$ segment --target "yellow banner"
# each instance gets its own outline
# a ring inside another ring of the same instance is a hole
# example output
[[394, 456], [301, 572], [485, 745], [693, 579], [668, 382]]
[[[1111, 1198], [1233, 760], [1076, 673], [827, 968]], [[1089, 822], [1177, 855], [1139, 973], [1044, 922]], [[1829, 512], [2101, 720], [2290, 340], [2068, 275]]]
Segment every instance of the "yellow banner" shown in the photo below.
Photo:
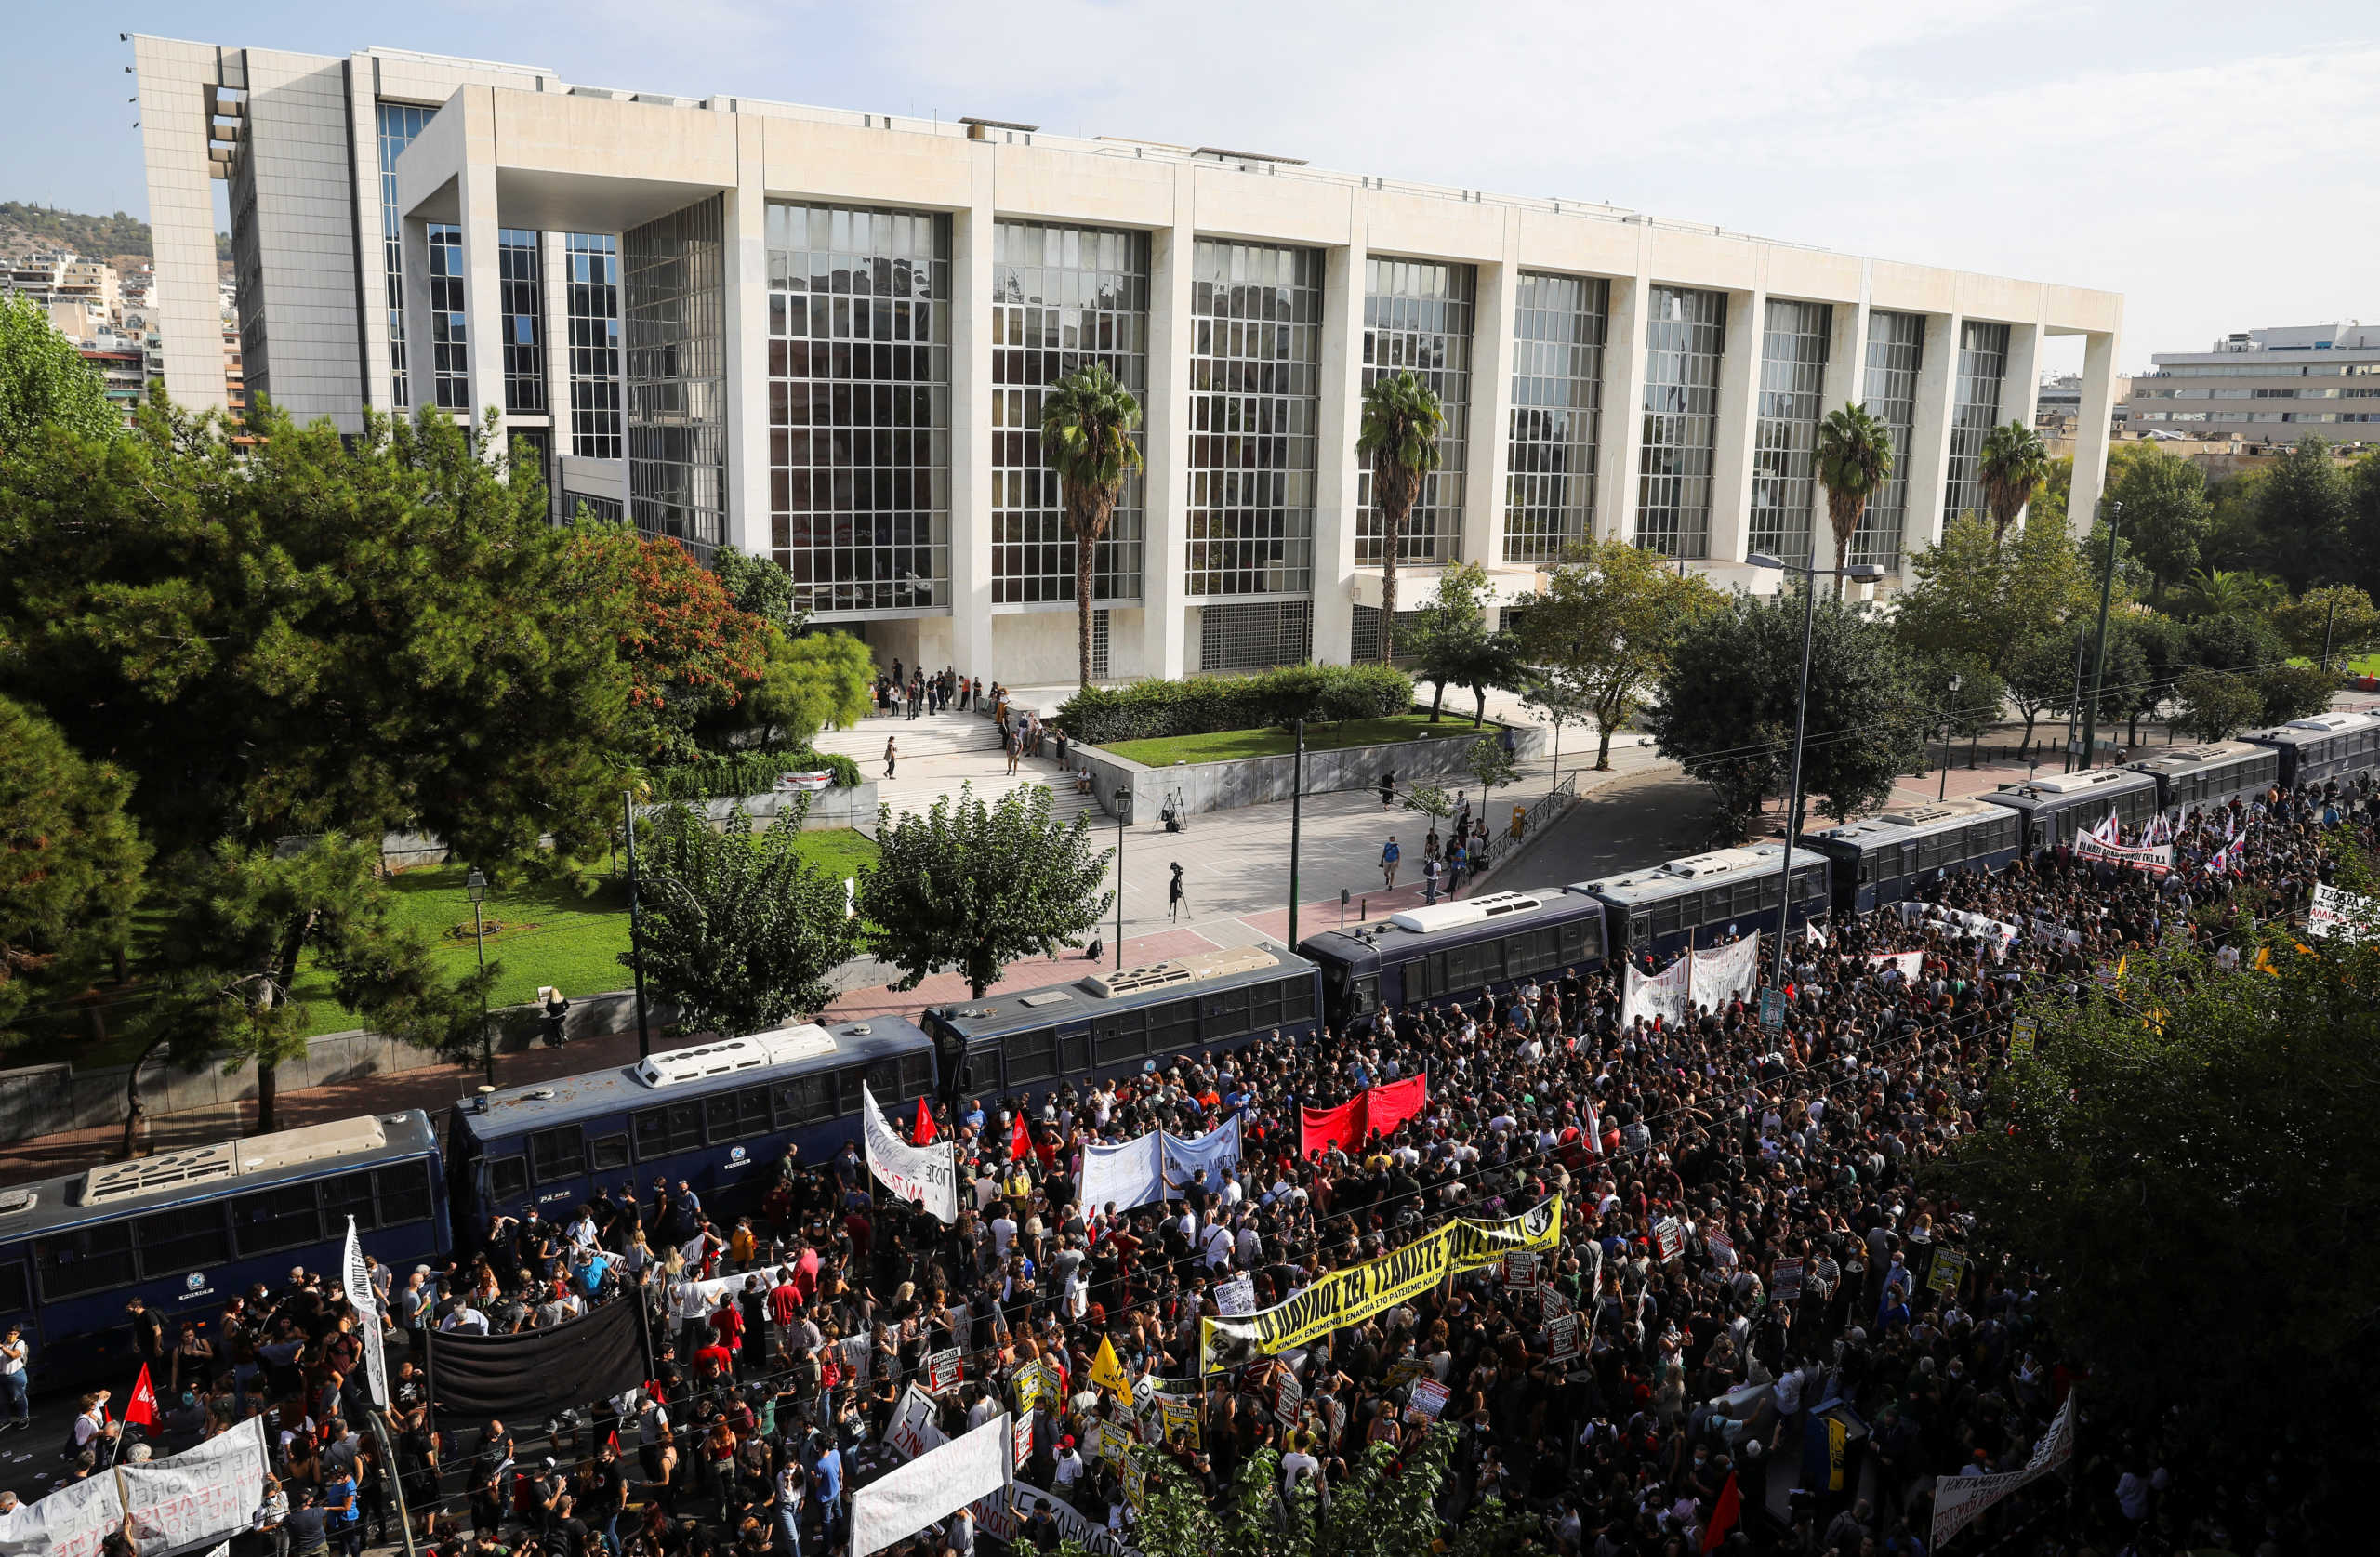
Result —
[[1495, 1264], [1513, 1252], [1552, 1250], [1560, 1242], [1561, 1207], [1556, 1196], [1516, 1217], [1492, 1221], [1455, 1220], [1414, 1243], [1366, 1263], [1330, 1273], [1281, 1304], [1252, 1315], [1202, 1321], [1202, 1372], [1212, 1372], [1296, 1349], [1337, 1329], [1356, 1324], [1419, 1296], [1449, 1276]]

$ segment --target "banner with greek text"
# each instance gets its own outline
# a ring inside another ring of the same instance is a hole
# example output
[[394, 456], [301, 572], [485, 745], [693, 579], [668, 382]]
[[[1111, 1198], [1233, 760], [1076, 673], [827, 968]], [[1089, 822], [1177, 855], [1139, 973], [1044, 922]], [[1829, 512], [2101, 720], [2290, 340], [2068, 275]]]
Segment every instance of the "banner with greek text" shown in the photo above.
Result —
[[261, 1498], [267, 1461], [263, 1418], [256, 1417], [168, 1459], [119, 1467], [65, 1485], [43, 1498], [0, 1514], [0, 1557], [96, 1557], [130, 1511], [134, 1537], [144, 1557], [163, 1557], [215, 1544], [247, 1527]]
[[1692, 957], [1681, 957], [1659, 974], [1647, 977], [1631, 962], [1627, 967], [1622, 1013], [1623, 1024], [1641, 1019], [1650, 1022], [1659, 1019], [1673, 1025], [1683, 1021], [1691, 1010]]
[[1755, 932], [1719, 948], [1691, 953], [1690, 998], [1692, 1004], [1714, 1009], [1742, 996], [1758, 987], [1760, 936]]
[[1329, 1273], [1281, 1304], [1244, 1318], [1208, 1319], [1202, 1322], [1201, 1370], [1208, 1373], [1284, 1352], [1409, 1300], [1453, 1274], [1494, 1265], [1514, 1252], [1552, 1250], [1560, 1243], [1561, 1211], [1559, 1197], [1552, 1197], [1520, 1216], [1493, 1221], [1456, 1220], [1408, 1246], [1363, 1264]]
[[1059, 1497], [1019, 1481], [1011, 1489], [1012, 1506], [1020, 1526], [1029, 1518], [1036, 1508], [1048, 1508], [1062, 1542], [1072, 1541], [1097, 1557], [1138, 1557], [1136, 1550], [1125, 1544], [1103, 1524], [1093, 1523]]
[[1112, 1204], [1121, 1211], [1168, 1199], [1206, 1171], [1210, 1188], [1220, 1186], [1222, 1169], [1237, 1167], [1241, 1159], [1240, 1120], [1236, 1113], [1215, 1129], [1189, 1139], [1157, 1130], [1121, 1144], [1086, 1144], [1078, 1181], [1078, 1199], [1085, 1207], [1102, 1209]]
[[954, 1147], [948, 1144], [922, 1147], [913, 1146], [887, 1125], [865, 1082], [861, 1088], [864, 1144], [870, 1172], [906, 1204], [921, 1200], [926, 1209], [945, 1224], [955, 1223], [958, 1212]]
[[1986, 1511], [2032, 1481], [2066, 1463], [2073, 1452], [2072, 1416], [2075, 1392], [2069, 1391], [2048, 1432], [2041, 1438], [2026, 1466], [2016, 1471], [1974, 1477], [1944, 1476], [1936, 1478], [1931, 1545], [1937, 1553], [1946, 1542], [1977, 1520]]
[[923, 1530], [959, 1510], [1010, 1487], [1013, 1478], [1013, 1430], [1011, 1417], [1006, 1412], [915, 1458], [853, 1492], [850, 1557], [866, 1557]]
[[2123, 868], [2139, 870], [2162, 877], [2172, 869], [2174, 853], [2173, 846], [2134, 847], [2103, 840], [2088, 832], [2077, 831], [2073, 849], [2078, 859], [2103, 862]]
[[369, 1268], [362, 1249], [354, 1218], [349, 1216], [345, 1247], [343, 1283], [347, 1296], [355, 1310], [373, 1401], [385, 1408], [390, 1404], [383, 1339], [384, 1328], [376, 1291], [371, 1284]]

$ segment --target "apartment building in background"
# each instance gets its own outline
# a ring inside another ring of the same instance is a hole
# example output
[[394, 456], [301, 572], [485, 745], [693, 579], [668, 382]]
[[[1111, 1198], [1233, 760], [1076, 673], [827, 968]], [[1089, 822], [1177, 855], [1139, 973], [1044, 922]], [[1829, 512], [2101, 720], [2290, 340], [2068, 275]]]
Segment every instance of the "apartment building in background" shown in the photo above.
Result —
[[1901, 458], [1852, 553], [1893, 572], [1952, 514], [1982, 506], [1977, 462], [1990, 425], [2032, 418], [2044, 336], [2084, 337], [2075, 514], [2089, 516], [2103, 474], [2122, 299], [2109, 293], [1846, 256], [1601, 205], [1321, 171], [1284, 153], [1058, 136], [995, 119], [939, 120], [571, 85], [549, 70], [374, 49], [334, 58], [139, 37], [135, 42], [169, 389], [205, 402], [222, 384], [196, 367], [214, 335], [212, 180], [228, 182], [245, 383], [297, 415], [360, 430], [367, 413], [497, 411], [554, 490], [557, 516], [620, 517], [703, 554], [725, 542], [780, 561], [815, 618], [861, 633], [881, 654], [1028, 682], [1073, 674], [1075, 549], [1038, 444], [1040, 389], [1077, 365], [1104, 363], [1143, 401], [1144, 457], [1094, 559], [1094, 649], [1103, 676], [1162, 675], [1378, 654], [1383, 537], [1355, 444], [1364, 386], [1400, 368], [1423, 374], [1448, 406], [1444, 455], [1396, 545], [1408, 606], [1453, 561], [1484, 563], [1503, 602], [1535, 588], [1542, 567], [1588, 534], [1626, 538], [1731, 583], [1775, 588], [1753, 552], [1805, 558], [1826, 528], [1813, 451], [1824, 409], [1857, 398], [1888, 423]]
[[2153, 354], [2153, 372], [2132, 378], [2128, 402], [2130, 426], [2137, 432], [2168, 432], [2197, 439], [2238, 438], [2247, 442], [2287, 444], [2313, 435], [2336, 442], [2380, 442], [2380, 328], [2344, 320], [2334, 323], [2255, 330], [2229, 335], [2204, 352]]

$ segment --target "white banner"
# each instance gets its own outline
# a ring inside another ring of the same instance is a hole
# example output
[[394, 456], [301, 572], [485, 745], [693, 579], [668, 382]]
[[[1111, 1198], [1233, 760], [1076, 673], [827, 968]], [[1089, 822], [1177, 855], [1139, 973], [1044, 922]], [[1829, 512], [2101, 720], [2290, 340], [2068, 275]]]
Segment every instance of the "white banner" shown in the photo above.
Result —
[[390, 1402], [383, 1340], [384, 1326], [353, 1217], [348, 1219], [344, 1261], [344, 1287], [355, 1311], [372, 1397], [385, 1410]]
[[1240, 1119], [1236, 1112], [1214, 1130], [1189, 1139], [1157, 1130], [1121, 1144], [1086, 1144], [1078, 1184], [1078, 1199], [1083, 1206], [1100, 1210], [1111, 1204], [1123, 1210], [1173, 1197], [1205, 1170], [1210, 1190], [1220, 1186], [1222, 1169], [1237, 1167], [1241, 1159]]
[[1012, 1505], [1020, 1526], [1037, 1506], [1050, 1509], [1061, 1541], [1073, 1541], [1098, 1557], [1137, 1557], [1136, 1552], [1102, 1524], [1095, 1524], [1057, 1496], [1018, 1481], [1012, 1487]]
[[258, 1416], [166, 1460], [121, 1467], [126, 1501], [134, 1522], [133, 1535], [144, 1557], [156, 1557], [214, 1544], [248, 1526], [261, 1498], [268, 1465], [263, 1418]]
[[866, 1083], [862, 1082], [863, 1132], [867, 1162], [872, 1174], [906, 1204], [921, 1199], [927, 1210], [946, 1225], [955, 1222], [958, 1212], [954, 1147], [948, 1144], [917, 1147], [901, 1139], [886, 1123]]
[[2307, 923], [2307, 930], [2313, 934], [2356, 941], [2365, 937], [2373, 922], [2373, 906], [2370, 899], [2326, 884], [2317, 884]]
[[2078, 859], [2104, 862], [2125, 868], [2141, 870], [2160, 877], [2171, 871], [2175, 851], [2169, 844], [2150, 847], [2126, 846], [2098, 838], [2092, 833], [2078, 831], [2075, 837], [2074, 851]]
[[1868, 958], [1880, 973], [1886, 967], [1897, 969], [1904, 981], [1913, 982], [1921, 971], [1924, 955], [1921, 950], [1896, 954], [1874, 954]]
[[1673, 1025], [1683, 1021], [1691, 1009], [1690, 982], [1692, 962], [1690, 957], [1681, 957], [1660, 974], [1647, 978], [1631, 962], [1627, 969], [1622, 1016], [1623, 1024], [1631, 1023], [1641, 1017], [1648, 1021], [1660, 1017]]
[[866, 1557], [919, 1532], [962, 1508], [1010, 1486], [1013, 1479], [1013, 1430], [1010, 1415], [1004, 1413], [853, 1491], [850, 1557]]
[[1741, 997], [1758, 987], [1760, 935], [1755, 932], [1721, 948], [1691, 953], [1690, 998], [1695, 1005], [1714, 1008]]
[[126, 1465], [63, 1486], [36, 1503], [23, 1504], [0, 1518], [0, 1557], [94, 1557], [123, 1522], [127, 1505], [133, 1516], [133, 1533], [145, 1557], [162, 1557], [217, 1543], [247, 1527], [260, 1500], [267, 1464], [263, 1418], [256, 1417], [171, 1458], [141, 1465]]
[[1973, 1477], [1945, 1476], [1937, 1478], [1932, 1529], [1932, 1548], [1938, 1553], [1944, 1543], [1978, 1519], [1987, 1510], [2032, 1481], [2064, 1464], [2071, 1456], [2073, 1445], [2071, 1416], [2075, 1392], [2070, 1391], [2047, 1432], [2041, 1438], [2026, 1466], [2017, 1471]]
[[885, 1434], [885, 1443], [912, 1460], [949, 1441], [937, 1425], [937, 1404], [913, 1382], [906, 1387]]

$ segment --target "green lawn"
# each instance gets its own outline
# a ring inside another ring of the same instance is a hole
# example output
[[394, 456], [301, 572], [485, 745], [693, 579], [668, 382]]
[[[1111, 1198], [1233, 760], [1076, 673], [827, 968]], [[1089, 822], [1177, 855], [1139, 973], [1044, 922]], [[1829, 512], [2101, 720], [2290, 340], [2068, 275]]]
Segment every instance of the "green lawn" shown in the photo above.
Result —
[[[1294, 749], [1294, 737], [1288, 729], [1263, 728], [1123, 742], [1101, 749], [1152, 767], [1169, 766], [1178, 760], [1195, 763], [1288, 754]], [[1467, 714], [1458, 719], [1450, 708], [1435, 727], [1425, 713], [1329, 724], [1309, 723], [1305, 738], [1308, 751], [1386, 744], [1415, 739], [1426, 733], [1437, 738], [1472, 739], [1497, 730], [1493, 723], [1474, 731]]]
[[[485, 936], [488, 959], [503, 967], [493, 997], [497, 1007], [530, 1002], [540, 986], [553, 984], [574, 997], [626, 988], [631, 976], [617, 959], [629, 943], [625, 889], [607, 883], [591, 895], [582, 895], [565, 883], [538, 883], [506, 891], [491, 891], [481, 913], [493, 929]], [[407, 872], [395, 878], [401, 920], [416, 925], [430, 937], [443, 965], [458, 975], [475, 966], [471, 908], [463, 888], [464, 869], [448, 866]], [[875, 843], [853, 830], [834, 829], [804, 833], [801, 851], [809, 861], [840, 878], [875, 863]], [[326, 977], [304, 965], [293, 994], [308, 1003], [309, 1032], [324, 1033], [351, 1029], [359, 1020], [332, 998]]]

